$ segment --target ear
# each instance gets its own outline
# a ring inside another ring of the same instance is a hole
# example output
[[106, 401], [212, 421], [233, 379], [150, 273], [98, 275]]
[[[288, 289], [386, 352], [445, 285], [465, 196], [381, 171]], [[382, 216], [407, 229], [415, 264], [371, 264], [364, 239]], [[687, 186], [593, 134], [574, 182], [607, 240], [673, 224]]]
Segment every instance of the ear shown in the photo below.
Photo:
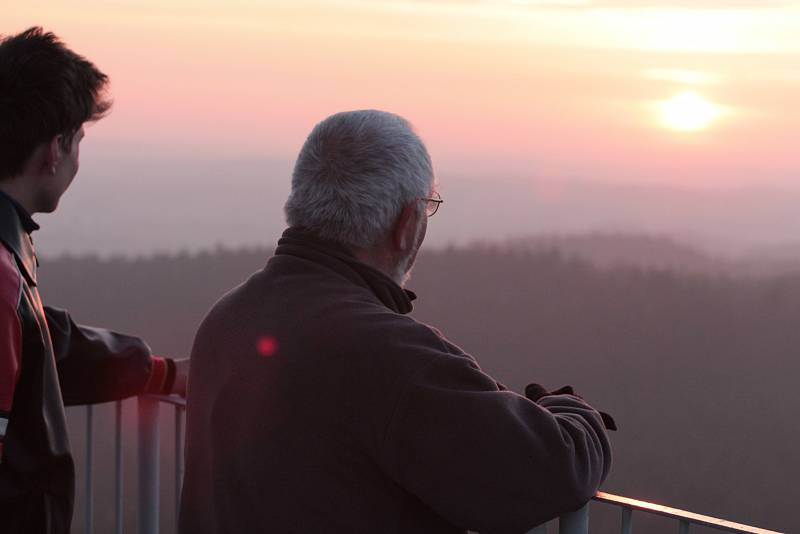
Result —
[[403, 208], [398, 217], [392, 231], [392, 245], [397, 250], [406, 251], [412, 247], [415, 238], [419, 215], [419, 211], [416, 202], [411, 202]]
[[48, 143], [45, 152], [45, 160], [44, 162], [45, 168], [49, 173], [55, 175], [57, 168], [62, 156], [62, 150], [61, 145], [63, 136], [60, 134], [51, 139]]

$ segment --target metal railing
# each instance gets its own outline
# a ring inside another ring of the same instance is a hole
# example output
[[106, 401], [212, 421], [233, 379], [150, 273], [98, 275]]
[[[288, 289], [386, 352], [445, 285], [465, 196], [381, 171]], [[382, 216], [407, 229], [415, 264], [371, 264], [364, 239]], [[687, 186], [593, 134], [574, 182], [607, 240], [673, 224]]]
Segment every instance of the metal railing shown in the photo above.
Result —
[[160, 488], [159, 472], [160, 464], [160, 442], [159, 421], [160, 403], [173, 404], [175, 421], [174, 429], [175, 433], [174, 501], [175, 517], [178, 518], [184, 466], [184, 441], [186, 400], [175, 396], [143, 396], [138, 398], [138, 469], [139, 477], [138, 528], [140, 534], [159, 534]]
[[[158, 534], [161, 508], [160, 487], [160, 456], [161, 440], [159, 424], [162, 402], [174, 406], [175, 457], [174, 478], [174, 505], [176, 519], [178, 515], [184, 464], [185, 399], [175, 396], [142, 396], [137, 399], [137, 452], [138, 476], [137, 529], [140, 534]], [[86, 444], [83, 471], [84, 484], [83, 533], [95, 534], [94, 511], [95, 498], [94, 479], [95, 447], [95, 406], [89, 405], [84, 407], [86, 420], [85, 433]], [[114, 428], [114, 534], [124, 534], [124, 482], [123, 401], [116, 401], [115, 405]]]
[[[138, 398], [137, 438], [138, 452], [138, 497], [137, 510], [139, 534], [159, 534], [160, 503], [160, 452], [161, 444], [159, 424], [161, 403], [174, 406], [174, 459], [174, 503], [176, 519], [178, 515], [184, 464], [185, 399], [173, 396], [143, 396]], [[593, 501], [577, 511], [563, 515], [558, 519], [530, 530], [528, 534], [546, 534], [557, 523], [558, 534], [589, 534], [590, 505], [602, 503], [620, 508], [621, 514], [620, 534], [633, 534], [633, 512], [663, 516], [677, 521], [678, 534], [689, 534], [691, 525], [702, 526], [724, 532], [755, 534], [783, 534], [776, 531], [759, 528], [621, 496], [598, 492]], [[93, 484], [94, 436], [94, 407], [86, 406], [86, 450], [84, 472], [85, 481], [84, 524], [84, 534], [94, 534], [94, 488]], [[115, 408], [115, 534], [123, 534], [123, 506], [124, 502], [123, 475], [122, 402], [117, 402]]]
[[[598, 492], [593, 499], [593, 503], [604, 503], [619, 507], [621, 511], [620, 534], [633, 534], [633, 512], [637, 511], [669, 518], [677, 521], [678, 534], [688, 534], [692, 525], [700, 526], [724, 532], [759, 534], [784, 534], [779, 532], [746, 525], [665, 506], [603, 492]], [[589, 534], [589, 513], [590, 503], [576, 512], [562, 516], [559, 520], [559, 534]], [[548, 526], [542, 525], [531, 530], [528, 534], [545, 534]]]
[[783, 534], [779, 532], [746, 525], [665, 506], [602, 492], [598, 492], [593, 501], [615, 505], [621, 509], [621, 534], [632, 534], [633, 511], [638, 511], [673, 519], [677, 521], [679, 534], [688, 534], [692, 525], [701, 526], [724, 532], [759, 534]]

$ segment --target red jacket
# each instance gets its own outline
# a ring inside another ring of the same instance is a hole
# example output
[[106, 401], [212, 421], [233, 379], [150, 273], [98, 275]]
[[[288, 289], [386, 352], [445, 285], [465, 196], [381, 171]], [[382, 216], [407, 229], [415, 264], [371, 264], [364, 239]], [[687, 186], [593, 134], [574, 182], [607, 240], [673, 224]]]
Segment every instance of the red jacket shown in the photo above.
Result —
[[141, 339], [100, 329], [76, 325], [65, 311], [43, 306], [37, 288], [37, 262], [29, 232], [37, 228], [25, 211], [6, 195], [0, 194], [0, 531], [4, 533], [52, 534], [69, 532], [73, 506], [74, 472], [66, 425], [64, 406], [111, 401], [146, 392], [161, 392], [166, 384], [167, 365], [164, 359], [152, 356], [148, 347]]

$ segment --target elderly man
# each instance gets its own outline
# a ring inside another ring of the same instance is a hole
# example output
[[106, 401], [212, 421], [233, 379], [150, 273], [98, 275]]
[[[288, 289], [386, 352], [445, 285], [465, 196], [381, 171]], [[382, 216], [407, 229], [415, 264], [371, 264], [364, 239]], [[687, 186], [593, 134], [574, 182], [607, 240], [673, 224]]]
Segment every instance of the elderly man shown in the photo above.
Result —
[[313, 129], [298, 157], [285, 210], [289, 224], [267, 266], [221, 299], [212, 309], [196, 334], [189, 381], [187, 461], [180, 524], [184, 534], [249, 532], [452, 533], [473, 530], [491, 532], [521, 532], [587, 502], [609, 472], [611, 454], [600, 413], [573, 395], [543, 395], [535, 402], [509, 391], [481, 371], [475, 360], [434, 329], [409, 317], [414, 295], [402, 288], [425, 236], [428, 220], [441, 202], [435, 188], [431, 161], [424, 145], [405, 119], [381, 111], [354, 111], [330, 116]]

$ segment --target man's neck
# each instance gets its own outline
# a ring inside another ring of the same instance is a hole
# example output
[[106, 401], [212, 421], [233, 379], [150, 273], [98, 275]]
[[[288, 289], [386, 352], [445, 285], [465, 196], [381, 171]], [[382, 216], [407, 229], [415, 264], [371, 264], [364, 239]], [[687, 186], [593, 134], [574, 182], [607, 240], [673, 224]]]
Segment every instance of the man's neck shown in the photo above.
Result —
[[17, 203], [30, 215], [35, 214], [34, 204], [31, 198], [29, 187], [25, 186], [25, 180], [21, 177], [16, 177], [1, 181], [0, 182], [0, 190]]
[[397, 280], [397, 269], [392, 259], [391, 255], [387, 251], [380, 247], [365, 249], [366, 248], [351, 247], [351, 251], [356, 258], [363, 263], [379, 271], [400, 285], [401, 281]]
[[8, 183], [6, 182], [0, 182], [0, 192], [12, 202], [17, 213], [24, 230], [29, 234], [39, 229], [39, 225], [31, 218], [32, 211], [22, 202], [20, 202], [20, 197], [25, 198], [25, 195], [19, 195], [16, 189], [14, 188], [7, 187]]

